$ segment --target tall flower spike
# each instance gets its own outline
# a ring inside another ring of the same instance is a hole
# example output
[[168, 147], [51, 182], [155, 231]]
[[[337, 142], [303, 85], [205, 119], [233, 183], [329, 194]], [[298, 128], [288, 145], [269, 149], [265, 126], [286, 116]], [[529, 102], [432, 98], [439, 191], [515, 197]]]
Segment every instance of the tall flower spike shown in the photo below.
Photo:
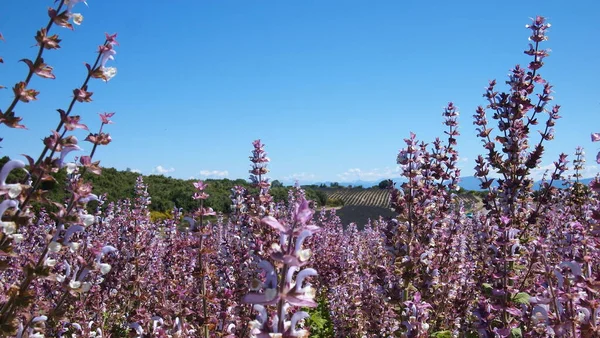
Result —
[[306, 278], [310, 276], [317, 276], [317, 271], [312, 268], [306, 268], [297, 273], [295, 284], [293, 281], [294, 275], [300, 267], [306, 265], [311, 255], [310, 250], [302, 250], [303, 241], [321, 229], [315, 225], [309, 224], [315, 211], [310, 209], [309, 204], [302, 193], [295, 194], [298, 199], [292, 202], [291, 212], [286, 216], [285, 220], [269, 216], [263, 217], [261, 222], [279, 232], [281, 240], [280, 244], [275, 243], [272, 247], [274, 251], [270, 258], [281, 263], [277, 269], [269, 262], [264, 260], [258, 265], [266, 272], [265, 281], [262, 286], [243, 297], [242, 303], [258, 304], [262, 306], [269, 305], [277, 305], [275, 313], [271, 318], [271, 327], [264, 327], [266, 311], [260, 313], [255, 321], [250, 322], [253, 328], [252, 333], [257, 337], [299, 337], [308, 334], [305, 330], [297, 330], [297, 322], [307, 317], [299, 311], [289, 320], [288, 308], [292, 306], [301, 307], [316, 307], [315, 290], [310, 284], [303, 285]]

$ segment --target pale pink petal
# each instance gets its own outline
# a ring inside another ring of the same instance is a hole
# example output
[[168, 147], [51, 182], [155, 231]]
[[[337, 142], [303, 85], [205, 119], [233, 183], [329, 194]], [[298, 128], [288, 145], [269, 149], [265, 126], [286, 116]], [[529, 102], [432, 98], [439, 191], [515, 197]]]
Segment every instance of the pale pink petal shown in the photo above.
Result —
[[283, 225], [275, 218], [271, 216], [266, 216], [261, 220], [263, 224], [269, 225], [271, 227], [276, 230], [285, 233], [289, 232], [288, 228]]

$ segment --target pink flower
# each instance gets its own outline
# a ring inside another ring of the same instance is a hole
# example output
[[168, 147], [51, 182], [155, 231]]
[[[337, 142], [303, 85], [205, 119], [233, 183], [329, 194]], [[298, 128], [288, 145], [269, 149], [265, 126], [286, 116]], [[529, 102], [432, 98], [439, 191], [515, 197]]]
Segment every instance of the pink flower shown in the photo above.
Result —
[[106, 38], [106, 42], [112, 46], [116, 45], [120, 45], [119, 44], [116, 39], [117, 35], [117, 33], [111, 35], [107, 33], [105, 33]]
[[200, 180], [198, 182], [194, 182], [193, 184], [196, 189], [200, 191], [206, 190], [204, 189], [209, 185]]
[[113, 112], [111, 113], [101, 113], [99, 114], [102, 122], [104, 124], [110, 124], [114, 123], [109, 119], [116, 114]]
[[600, 133], [593, 133], [592, 132], [591, 137], [592, 142], [595, 142], [600, 141]]
[[65, 129], [71, 131], [76, 129], [80, 129], [89, 130], [87, 126], [86, 125], [79, 122], [81, 118], [80, 116], [68, 116], [65, 114], [63, 115], [64, 110], [63, 112], [60, 108], [59, 111], [63, 117], [62, 117], [64, 125], [65, 125]]

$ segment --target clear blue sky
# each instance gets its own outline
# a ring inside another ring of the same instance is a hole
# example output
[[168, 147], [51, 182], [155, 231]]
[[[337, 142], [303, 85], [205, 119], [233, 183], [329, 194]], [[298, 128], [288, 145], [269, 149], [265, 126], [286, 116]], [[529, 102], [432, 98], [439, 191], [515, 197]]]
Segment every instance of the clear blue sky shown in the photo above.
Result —
[[[74, 89], [85, 78], [84, 62], [92, 62], [106, 32], [118, 34], [117, 56], [109, 65], [119, 68], [117, 76], [108, 83], [92, 81], [93, 103], [77, 104], [75, 110], [93, 131], [99, 126], [98, 112], [117, 112], [107, 129], [114, 141], [96, 153], [103, 166], [136, 169], [145, 174], [162, 171], [176, 178], [209, 177], [247, 178], [253, 139], [262, 139], [272, 161], [270, 176], [275, 179], [299, 178], [301, 182], [371, 180], [396, 176], [396, 155], [411, 130], [420, 139], [430, 141], [443, 132], [441, 112], [449, 100], [461, 108], [459, 148], [464, 176], [473, 174], [474, 159], [482, 150], [471, 121], [476, 106], [486, 104], [482, 95], [489, 80], [495, 78], [503, 84], [509, 71], [516, 64], [526, 65], [530, 58], [523, 54], [530, 31], [524, 27], [532, 16], [545, 15], [552, 25], [545, 48], [553, 49], [541, 74], [554, 84], [555, 102], [563, 106], [554, 141], [548, 144], [543, 165], [551, 164], [560, 152], [572, 153], [578, 144], [586, 149], [590, 175], [597, 173], [594, 158], [599, 146], [590, 142], [590, 133], [600, 131], [600, 87], [598, 1], [355, 1], [351, 0], [275, 1], [150, 1], [88, 0], [89, 7], [79, 3], [74, 11], [84, 14], [84, 22], [73, 31], [56, 27], [52, 30], [63, 38], [61, 50], [45, 52], [45, 61], [54, 67], [57, 80], [34, 78], [30, 86], [41, 91], [38, 102], [17, 105], [17, 114], [23, 117], [28, 130], [10, 130], [2, 126], [2, 153], [14, 157], [23, 152], [35, 156], [41, 151], [41, 140], [58, 122], [57, 108], [66, 108]], [[2, 1], [0, 13], [0, 29], [6, 41], [0, 44], [0, 54], [6, 62], [0, 65], [0, 84], [10, 87], [25, 77], [27, 67], [18, 59], [35, 57], [34, 32], [47, 22], [46, 7], [54, 4], [52, 0]], [[0, 109], [5, 110], [12, 96], [11, 89], [0, 90]], [[89, 153], [91, 143], [80, 142]], [[75, 133], [82, 141], [87, 133]]]

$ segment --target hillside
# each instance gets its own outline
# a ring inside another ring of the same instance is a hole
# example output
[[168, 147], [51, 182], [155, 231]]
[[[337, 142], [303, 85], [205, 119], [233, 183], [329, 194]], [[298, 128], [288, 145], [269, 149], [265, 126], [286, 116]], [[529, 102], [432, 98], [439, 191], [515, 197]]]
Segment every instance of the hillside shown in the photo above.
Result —
[[[341, 200], [344, 206], [366, 206], [383, 208], [387, 209], [391, 208], [390, 204], [389, 193], [386, 189], [374, 188], [363, 189], [359, 188], [338, 188], [334, 189], [330, 188], [321, 188], [320, 190], [326, 193], [329, 204], [333, 200]], [[481, 198], [470, 192], [463, 191], [457, 195], [459, 201], [465, 204], [466, 209], [470, 209], [477, 208], [481, 201]]]
[[[355, 220], [358, 223], [368, 218], [375, 219], [380, 215], [391, 216], [382, 210], [390, 211], [389, 194], [386, 189], [370, 188], [320, 187], [315, 185], [303, 186], [309, 199], [314, 200], [320, 205], [339, 207], [359, 206], [364, 207], [350, 212], [346, 209], [340, 211], [342, 215], [349, 213], [360, 218]], [[143, 179], [148, 186], [148, 191], [152, 197], [151, 210], [159, 212], [169, 211], [176, 206], [182, 208], [186, 211], [190, 211], [198, 207], [198, 202], [191, 198], [194, 192], [193, 180], [185, 180], [159, 175], [143, 175]], [[127, 170], [123, 171], [112, 168], [102, 168], [102, 176], [86, 173], [85, 178], [92, 184], [95, 193], [99, 195], [106, 194], [107, 201], [112, 202], [122, 199], [134, 197], [134, 191], [135, 181], [139, 174]], [[216, 211], [228, 213], [231, 204], [230, 199], [231, 188], [236, 185], [240, 185], [250, 189], [249, 183], [245, 180], [209, 179], [207, 192], [210, 196], [205, 205], [211, 207]], [[48, 197], [56, 201], [61, 201], [66, 198], [64, 184], [66, 177], [65, 169], [53, 174], [57, 182], [45, 182], [41, 188], [48, 191]], [[290, 187], [274, 181], [271, 190], [271, 194], [276, 202], [286, 201]], [[473, 194], [466, 192], [458, 196], [470, 209], [470, 205], [479, 201]], [[5, 156], [0, 159], [0, 166], [10, 159]], [[9, 181], [21, 180], [23, 178], [10, 176]]]
[[343, 200], [344, 206], [356, 205], [371, 206], [386, 208], [390, 208], [389, 193], [387, 190], [378, 188], [360, 189], [340, 188], [342, 189], [324, 189], [323, 191], [327, 194], [328, 200], [335, 199]]

